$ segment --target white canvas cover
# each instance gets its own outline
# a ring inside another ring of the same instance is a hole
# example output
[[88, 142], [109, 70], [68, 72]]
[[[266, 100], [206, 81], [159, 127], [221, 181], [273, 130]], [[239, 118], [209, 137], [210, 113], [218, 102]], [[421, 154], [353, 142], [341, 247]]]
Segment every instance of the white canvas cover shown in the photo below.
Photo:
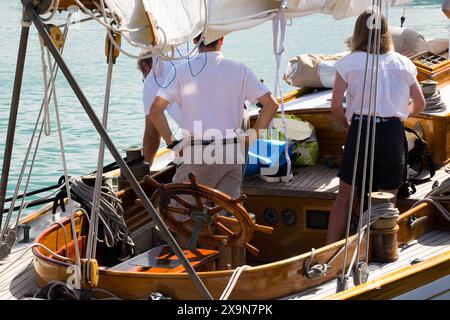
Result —
[[[151, 45], [156, 39], [156, 45], [163, 50], [178, 46], [190, 40], [202, 31], [205, 25], [205, 2], [208, 6], [208, 25], [205, 37], [207, 43], [235, 31], [251, 28], [270, 20], [279, 12], [281, 0], [150, 0], [105, 0], [106, 4], [121, 21], [121, 27], [130, 29], [149, 26], [149, 16], [154, 19], [154, 23], [158, 28], [156, 37], [152, 36], [149, 28], [129, 34], [130, 39], [141, 45]], [[287, 18], [295, 18], [317, 13], [331, 14], [335, 19], [341, 19], [358, 14], [372, 5], [372, 0], [288, 0], [285, 12]], [[390, 4], [396, 4], [409, 2], [405, 0], [389, 0]]]

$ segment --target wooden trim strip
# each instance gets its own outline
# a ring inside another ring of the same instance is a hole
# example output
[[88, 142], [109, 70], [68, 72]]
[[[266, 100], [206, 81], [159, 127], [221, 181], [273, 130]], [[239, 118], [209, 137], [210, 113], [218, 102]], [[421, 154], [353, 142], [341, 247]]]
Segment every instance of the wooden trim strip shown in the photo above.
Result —
[[427, 260], [401, 269], [391, 274], [385, 275], [378, 279], [373, 280], [361, 285], [350, 289], [344, 292], [335, 294], [326, 299], [337, 300], [360, 299], [366, 300], [373, 299], [390, 299], [405, 293], [450, 274], [450, 249], [449, 251]]

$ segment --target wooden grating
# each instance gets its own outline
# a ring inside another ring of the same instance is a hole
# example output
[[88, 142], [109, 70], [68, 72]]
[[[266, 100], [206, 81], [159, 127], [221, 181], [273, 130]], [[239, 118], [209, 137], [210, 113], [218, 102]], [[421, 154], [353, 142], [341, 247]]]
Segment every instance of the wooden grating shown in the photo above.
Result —
[[35, 274], [33, 264], [33, 256], [29, 245], [19, 245], [14, 248], [10, 255], [3, 260], [0, 261], [0, 300], [13, 300], [20, 299], [29, 294], [36, 291], [38, 288], [35, 281]]
[[446, 67], [450, 67], [450, 60], [449, 60], [443, 56], [429, 52], [422, 52], [422, 53], [412, 56], [411, 59], [416, 66], [421, 68], [430, 72], [436, 71], [437, 69], [441, 69]]
[[[297, 168], [294, 174], [294, 179], [288, 183], [280, 182], [272, 183], [266, 182], [258, 176], [246, 177], [244, 181], [244, 193], [249, 196], [277, 196], [300, 197], [310, 197], [320, 199], [334, 199], [338, 191], [339, 184], [338, 169], [332, 169], [328, 168], [324, 165], [319, 165], [312, 167], [307, 167]], [[414, 204], [417, 201], [424, 198], [429, 192], [431, 192], [436, 181], [440, 184], [445, 180], [450, 178], [450, 174], [445, 171], [444, 166], [436, 171], [435, 176], [430, 180], [416, 186], [417, 192], [410, 196], [405, 198], [399, 198], [399, 204], [407, 206]], [[423, 177], [427, 176], [424, 170]]]

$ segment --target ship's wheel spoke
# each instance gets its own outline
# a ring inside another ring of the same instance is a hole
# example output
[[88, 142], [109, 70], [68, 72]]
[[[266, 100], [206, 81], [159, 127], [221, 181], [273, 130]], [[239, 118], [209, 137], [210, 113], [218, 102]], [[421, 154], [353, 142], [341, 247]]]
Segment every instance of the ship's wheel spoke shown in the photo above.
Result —
[[239, 221], [237, 219], [223, 216], [218, 216], [217, 218], [216, 216], [216, 221], [217, 221], [224, 225], [232, 226], [236, 226], [240, 225]]
[[192, 207], [192, 205], [185, 200], [180, 197], [176, 195], [174, 195], [173, 198], [175, 201], [187, 209], [191, 209]]
[[210, 208], [207, 213], [208, 215], [212, 216], [224, 210], [221, 206], [215, 206], [211, 208]]
[[217, 222], [216, 225], [216, 227], [226, 233], [227, 235], [232, 236], [234, 235], [233, 231], [232, 231], [220, 222]]
[[167, 208], [170, 212], [175, 213], [177, 213], [187, 215], [189, 212], [189, 210], [185, 208], [169, 206]]
[[201, 211], [204, 209], [204, 205], [202, 197], [198, 195], [193, 196], [195, 197], [196, 205], [197, 209]]
[[212, 232], [211, 225], [208, 225], [207, 228], [207, 232], [209, 237], [212, 237], [213, 236]]
[[188, 218], [180, 222], [181, 225], [185, 226], [191, 223], [192, 221], [193, 223], [193, 219], [190, 217], [188, 217]]

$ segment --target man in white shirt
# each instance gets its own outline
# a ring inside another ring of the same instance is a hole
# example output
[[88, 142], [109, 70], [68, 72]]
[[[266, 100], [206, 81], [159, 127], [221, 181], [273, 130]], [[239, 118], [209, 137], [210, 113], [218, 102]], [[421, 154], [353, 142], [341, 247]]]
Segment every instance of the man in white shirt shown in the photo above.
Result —
[[[238, 140], [234, 131], [242, 126], [244, 101], [248, 100], [253, 103], [259, 101], [263, 107], [261, 113], [254, 126], [253, 137], [256, 137], [260, 130], [266, 129], [278, 108], [278, 103], [265, 85], [261, 83], [251, 70], [243, 64], [225, 58], [220, 51], [223, 43], [223, 38], [206, 45], [200, 44], [198, 57], [177, 68], [177, 78], [166, 88], [160, 89], [151, 108], [150, 115], [154, 125], [168, 145], [174, 144], [173, 136], [163, 112], [169, 104], [175, 102], [180, 105], [182, 117], [183, 136], [189, 135], [193, 138], [193, 142], [189, 141], [188, 147], [183, 149], [185, 154], [191, 143], [197, 144], [199, 140], [203, 147], [215, 140], [216, 146], [222, 145], [224, 149]], [[220, 190], [235, 198], [240, 195], [242, 180], [242, 163], [209, 163], [202, 157], [202, 163], [186, 163], [186, 157], [183, 157], [185, 162], [177, 168], [173, 181], [178, 182], [186, 180], [189, 173], [194, 172], [199, 182]], [[199, 41], [199, 36], [194, 42]]]
[[[183, 60], [175, 60], [171, 63], [164, 61], [162, 65], [162, 70], [158, 70], [160, 74], [157, 77], [154, 66], [153, 60], [150, 56], [149, 58], [142, 58], [138, 60], [138, 67], [142, 73], [144, 78], [143, 103], [145, 115], [145, 128], [143, 140], [143, 151], [145, 160], [151, 165], [160, 145], [161, 136], [152, 123], [149, 116], [150, 108], [158, 91], [162, 87], [167, 86], [168, 82], [173, 81], [176, 74], [176, 66], [185, 61]], [[171, 103], [167, 108], [167, 112], [174, 121], [177, 126], [181, 127], [181, 111], [177, 103]], [[148, 52], [145, 51], [141, 52], [141, 56], [145, 56]]]

